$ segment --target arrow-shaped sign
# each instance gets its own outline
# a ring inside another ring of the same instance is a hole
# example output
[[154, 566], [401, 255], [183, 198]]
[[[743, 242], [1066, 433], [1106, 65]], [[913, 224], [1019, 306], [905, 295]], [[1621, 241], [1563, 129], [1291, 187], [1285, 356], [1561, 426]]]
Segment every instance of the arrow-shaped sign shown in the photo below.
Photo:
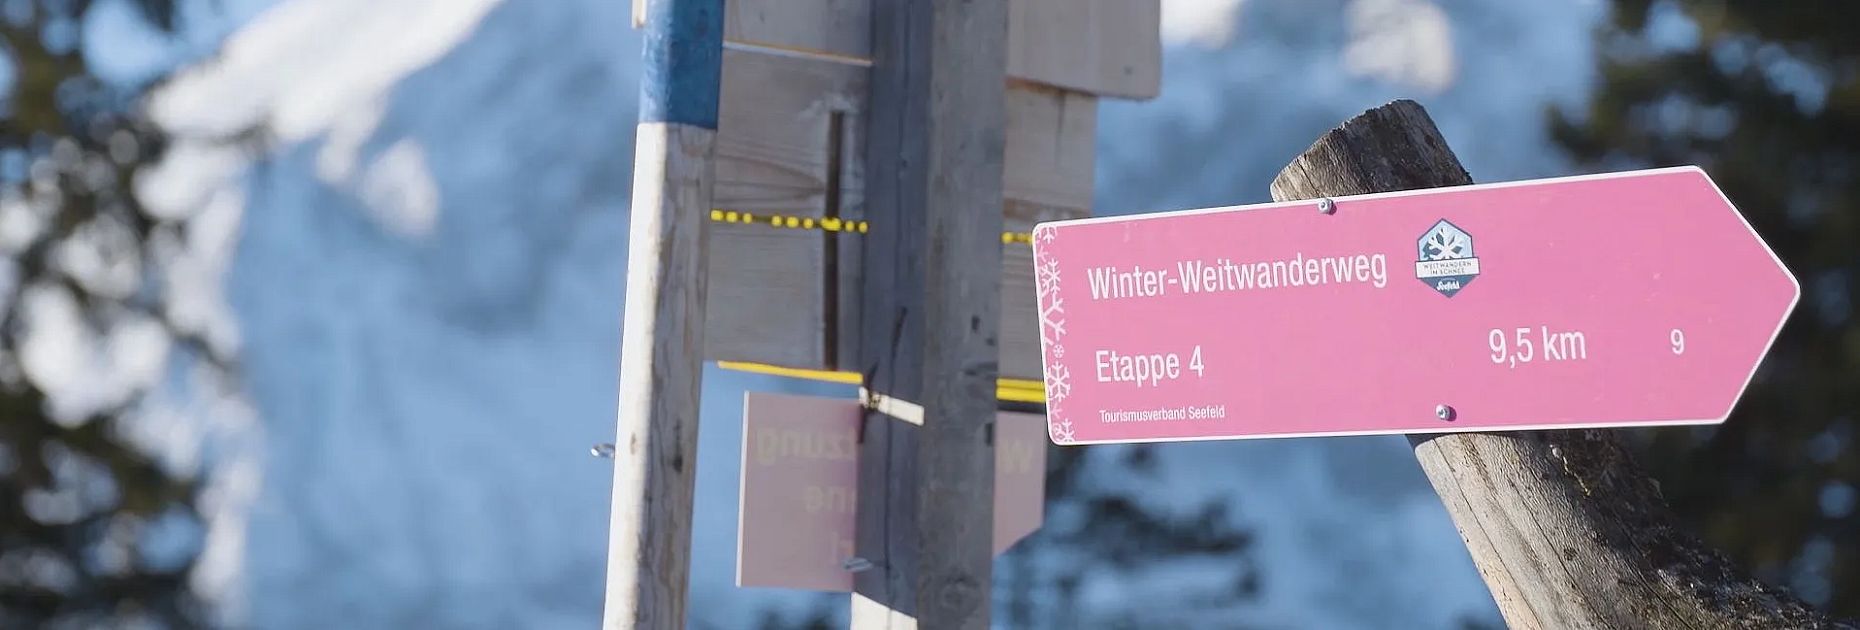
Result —
[[1730, 413], [1800, 296], [1799, 284], [1704, 172], [1689, 167], [1040, 224], [1034, 238], [1050, 437], [1063, 444], [1720, 423]]

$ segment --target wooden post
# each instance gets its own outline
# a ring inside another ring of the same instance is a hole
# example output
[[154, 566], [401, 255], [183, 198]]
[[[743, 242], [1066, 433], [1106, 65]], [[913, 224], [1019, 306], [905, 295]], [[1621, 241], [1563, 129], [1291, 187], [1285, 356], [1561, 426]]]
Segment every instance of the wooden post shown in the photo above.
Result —
[[873, 567], [856, 574], [852, 608], [853, 628], [988, 628], [990, 605], [994, 403], [1001, 261], [1007, 3], [958, 0], [897, 0], [873, 4], [873, 54], [866, 152], [866, 216], [870, 226], [863, 253], [860, 362], [868, 404], [861, 444], [856, 553]]
[[604, 629], [643, 628], [682, 630], [685, 626], [705, 315], [706, 279], [706, 218], [711, 204], [722, 47], [722, 0], [650, 0], [646, 6], [641, 110], [637, 136], [620, 374]]
[[[1599, 430], [1412, 436], [1417, 458], [1450, 513], [1509, 626], [1517, 629], [1562, 628], [1853, 628], [1849, 624], [1830, 621], [1787, 593], [1757, 582], [1675, 522], [1654, 483], [1632, 460], [1629, 451], [1611, 432]], [[1421, 106], [1410, 101], [1397, 101], [1369, 111], [1328, 132], [1277, 176], [1270, 186], [1273, 198], [1280, 201], [1472, 184], [1470, 178]]]

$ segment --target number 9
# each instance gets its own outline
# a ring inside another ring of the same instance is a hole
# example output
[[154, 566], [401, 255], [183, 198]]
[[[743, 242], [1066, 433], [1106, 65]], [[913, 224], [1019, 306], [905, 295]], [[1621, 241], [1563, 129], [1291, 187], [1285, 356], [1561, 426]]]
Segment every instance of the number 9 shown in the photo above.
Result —
[[1683, 355], [1685, 348], [1685, 334], [1679, 329], [1673, 329], [1669, 335], [1669, 340], [1671, 344], [1671, 349], [1675, 355]]

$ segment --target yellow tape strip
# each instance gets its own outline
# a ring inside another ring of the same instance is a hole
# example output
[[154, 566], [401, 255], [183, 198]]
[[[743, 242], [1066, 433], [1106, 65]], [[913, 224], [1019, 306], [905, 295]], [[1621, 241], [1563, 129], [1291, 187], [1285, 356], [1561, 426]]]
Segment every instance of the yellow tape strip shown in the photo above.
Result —
[[[746, 362], [719, 361], [717, 365], [726, 369], [803, 379], [855, 385], [861, 385], [862, 377], [858, 373], [850, 372], [796, 368]], [[997, 398], [1004, 401], [1043, 404], [1045, 400], [1044, 385], [1041, 381], [1009, 378], [1000, 378], [997, 382]]]
[[[774, 228], [816, 230], [827, 232], [835, 232], [864, 234], [869, 232], [869, 222], [826, 217], [813, 217], [794, 215], [758, 215], [754, 213], [719, 209], [713, 209], [710, 213], [710, 220], [717, 222], [739, 224], [759, 224]], [[1031, 244], [1031, 232], [1004, 232], [1001, 236], [1002, 244]]]
[[[751, 225], [758, 224], [780, 229], [799, 229], [829, 232], [864, 234], [869, 232], [869, 222], [826, 217], [763, 214], [714, 208], [708, 217], [714, 222]], [[858, 373], [796, 368], [745, 362], [718, 361], [719, 366], [728, 369], [811, 380], [857, 385], [861, 385], [861, 377]], [[1036, 380], [1002, 378], [997, 380], [997, 398], [1005, 401], [1043, 404], [1045, 400], [1044, 383]], [[1004, 232], [1001, 236], [1002, 244], [1030, 244], [1032, 239], [1029, 232]]]

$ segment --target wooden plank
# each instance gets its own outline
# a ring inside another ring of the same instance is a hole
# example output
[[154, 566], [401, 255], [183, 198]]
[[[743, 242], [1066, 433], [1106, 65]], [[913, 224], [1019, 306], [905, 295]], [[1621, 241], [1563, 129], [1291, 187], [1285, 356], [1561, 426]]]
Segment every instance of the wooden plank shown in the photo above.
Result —
[[861, 369], [873, 407], [866, 412], [860, 463], [856, 550], [875, 567], [855, 574], [852, 628], [989, 628], [992, 569], [994, 446], [989, 434], [997, 369], [1005, 126], [1007, 103], [1005, 71], [1006, 4], [936, 0], [901, 0], [876, 5], [872, 19], [876, 43], [869, 112], [866, 212], [871, 225], [864, 257]]
[[[788, 217], [816, 220], [825, 218], [830, 206], [858, 208], [861, 180], [859, 159], [846, 160], [845, 144], [858, 140], [867, 69], [823, 60], [725, 50], [714, 208], [733, 218], [755, 217], [752, 221], [715, 223], [709, 257], [712, 273], [708, 291], [716, 307], [707, 312], [707, 358], [813, 368], [829, 368], [828, 333], [829, 302], [840, 300], [826, 283], [827, 243], [846, 239], [803, 225], [775, 228], [770, 221]], [[831, 184], [840, 184], [840, 194], [829, 195]]]
[[723, 0], [651, 0], [643, 13], [646, 27], [635, 152], [619, 374], [602, 628], [675, 630], [686, 626], [701, 387], [706, 325], [709, 223], [706, 218], [713, 201], [716, 139], [720, 104]]
[[1008, 68], [1010, 77], [1103, 96], [1142, 99], [1157, 97], [1161, 88], [1160, 0], [1017, 0], [1010, 2]]
[[[828, 168], [835, 150], [830, 146], [834, 113], [845, 115], [845, 128], [854, 133], [862, 127], [861, 114], [866, 97], [866, 68], [823, 60], [728, 50], [724, 51], [722, 98], [719, 127], [716, 202], [722, 208], [768, 214], [778, 213], [821, 217], [827, 201]], [[859, 190], [845, 191], [857, 197]]]
[[[709, 293], [706, 358], [814, 369], [853, 369], [857, 355], [861, 236], [813, 229], [769, 227], [770, 217], [825, 218], [831, 210], [849, 222], [863, 218], [863, 138], [867, 67], [816, 59], [726, 49], [723, 62], [723, 100], [717, 148], [715, 208], [757, 218], [753, 223], [713, 223]], [[1092, 202], [1097, 97], [1012, 81], [1006, 89], [1007, 126], [1003, 174], [1007, 231], [1026, 232], [1035, 221], [1086, 216]], [[1006, 377], [1040, 379], [1037, 315], [1029, 249], [1025, 243], [1003, 244], [1000, 371]], [[834, 156], [836, 119], [840, 152]]]
[[823, 325], [824, 283], [821, 235], [814, 231], [772, 229], [764, 225], [723, 224], [713, 226], [711, 254], [712, 280], [707, 289], [716, 307], [707, 311], [705, 357], [710, 360], [744, 361], [794, 367], [825, 368]]
[[704, 326], [697, 325], [705, 311], [705, 224], [701, 216], [712, 191], [711, 156], [715, 132], [682, 123], [646, 122], [638, 127], [618, 402], [615, 466], [613, 481], [604, 628], [684, 628], [695, 471]]
[[[1159, 93], [1161, 72], [1160, 0], [1009, 0], [1008, 78], [1103, 96], [1137, 99], [1151, 99]], [[863, 62], [871, 59], [870, 18], [871, 0], [729, 0], [726, 6], [725, 38], [730, 43], [830, 56]]]
[[[1026, 234], [1037, 222], [1089, 216], [1094, 188], [1096, 96], [1033, 85], [1011, 84], [1008, 93], [1004, 176], [1005, 202], [1005, 231]], [[1038, 308], [1031, 248], [1024, 242], [1003, 243], [1003, 265], [1001, 278], [1000, 373], [1007, 377], [1038, 380], [1043, 376], [1039, 331]]]
[[727, 41], [799, 51], [813, 52], [864, 60], [870, 58], [871, 0], [729, 0], [726, 6], [725, 37]]
[[1097, 98], [1091, 95], [1030, 84], [1013, 83], [1007, 91], [1007, 119], [1005, 152], [1004, 187], [1006, 199], [1029, 204], [1087, 210], [1093, 205]]

